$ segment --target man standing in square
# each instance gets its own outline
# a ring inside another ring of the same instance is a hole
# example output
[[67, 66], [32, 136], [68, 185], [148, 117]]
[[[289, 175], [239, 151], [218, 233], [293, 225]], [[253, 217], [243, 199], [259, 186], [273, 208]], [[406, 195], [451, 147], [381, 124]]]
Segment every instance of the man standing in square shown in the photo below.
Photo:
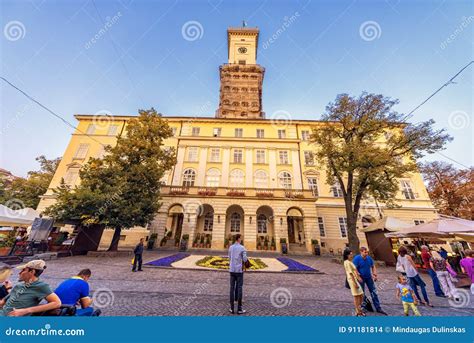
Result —
[[237, 234], [235, 237], [235, 243], [230, 246], [229, 251], [229, 255], [230, 287], [230, 312], [234, 315], [234, 302], [237, 301], [238, 303], [237, 314], [244, 314], [246, 311], [242, 307], [243, 285], [243, 264], [248, 260], [247, 255], [246, 249], [241, 244], [241, 235]]

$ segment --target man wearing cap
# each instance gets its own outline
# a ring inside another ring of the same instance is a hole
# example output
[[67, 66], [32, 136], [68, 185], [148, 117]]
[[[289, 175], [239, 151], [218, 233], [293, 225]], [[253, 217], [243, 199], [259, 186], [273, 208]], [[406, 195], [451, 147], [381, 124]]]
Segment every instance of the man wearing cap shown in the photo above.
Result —
[[[56, 309], [61, 306], [61, 302], [58, 296], [52, 292], [49, 285], [39, 280], [39, 277], [46, 268], [46, 263], [42, 260], [33, 260], [16, 268], [20, 269], [19, 278], [20, 283], [14, 286], [10, 293], [5, 298], [0, 301], [0, 316], [26, 316], [35, 313], [48, 311]], [[49, 303], [40, 305], [39, 304], [44, 299]]]

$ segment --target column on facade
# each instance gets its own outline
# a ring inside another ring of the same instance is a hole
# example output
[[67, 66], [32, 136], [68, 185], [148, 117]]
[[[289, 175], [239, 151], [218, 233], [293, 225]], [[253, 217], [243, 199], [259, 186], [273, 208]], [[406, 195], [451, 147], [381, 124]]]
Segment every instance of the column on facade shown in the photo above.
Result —
[[293, 173], [293, 177], [294, 183], [293, 188], [296, 189], [302, 189], [303, 187], [301, 176], [301, 168], [300, 164], [299, 151], [297, 150], [291, 150], [292, 159]]
[[256, 214], [252, 213], [248, 214], [244, 213], [244, 241], [246, 249], [251, 250], [256, 250], [256, 245], [257, 229], [256, 231], [257, 221]]
[[224, 249], [225, 231], [225, 213], [223, 213], [215, 211], [214, 213], [214, 217], [212, 235], [212, 249], [215, 249], [220, 250]]
[[186, 149], [186, 147], [184, 146], [179, 146], [177, 152], [177, 162], [174, 168], [174, 173], [172, 183], [173, 186], [179, 186], [180, 184], [181, 176], [183, 171], [183, 167]]
[[189, 239], [188, 242], [193, 242], [196, 233], [197, 219], [197, 214], [195, 213], [186, 213], [185, 211], [184, 215], [182, 227], [182, 235], [187, 234], [189, 235]]
[[226, 187], [228, 186], [229, 172], [230, 160], [230, 156], [231, 148], [227, 146], [223, 146], [222, 157], [222, 163], [221, 174], [222, 172], [221, 179], [221, 185], [222, 187]]
[[253, 148], [246, 148], [245, 165], [246, 165], [245, 170], [245, 187], [250, 188], [254, 187], [253, 186]]
[[206, 167], [207, 163], [208, 148], [209, 147], [205, 146], [200, 147], [199, 161], [197, 174], [196, 179], [196, 186], [201, 187], [205, 186]]
[[276, 153], [276, 149], [270, 147], [269, 152], [269, 173], [270, 171], [269, 178], [269, 187], [272, 188], [276, 188], [278, 187], [277, 178], [277, 164]]

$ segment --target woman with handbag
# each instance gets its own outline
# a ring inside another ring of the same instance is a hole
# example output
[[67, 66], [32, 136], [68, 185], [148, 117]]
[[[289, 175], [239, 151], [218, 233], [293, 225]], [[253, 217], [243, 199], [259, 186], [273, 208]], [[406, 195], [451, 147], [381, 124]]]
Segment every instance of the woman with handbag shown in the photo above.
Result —
[[365, 313], [363, 312], [361, 307], [363, 299], [364, 293], [360, 283], [362, 280], [355, 266], [352, 262], [353, 255], [351, 249], [346, 249], [343, 254], [344, 266], [346, 273], [346, 287], [350, 289], [352, 294], [354, 298], [354, 303], [356, 312], [356, 316], [365, 316]]

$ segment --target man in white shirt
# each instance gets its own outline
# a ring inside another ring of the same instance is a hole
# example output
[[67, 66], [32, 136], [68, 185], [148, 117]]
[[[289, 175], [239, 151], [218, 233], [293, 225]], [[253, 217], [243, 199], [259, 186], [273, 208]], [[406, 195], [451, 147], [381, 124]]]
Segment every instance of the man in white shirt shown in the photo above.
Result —
[[242, 309], [243, 281], [243, 263], [248, 260], [247, 253], [245, 249], [241, 243], [241, 235], [237, 234], [235, 237], [236, 239], [234, 244], [230, 246], [229, 251], [229, 255], [230, 287], [230, 302], [231, 306], [229, 311], [234, 315], [234, 302], [237, 301], [238, 303], [237, 313], [242, 314], [246, 312], [246, 311]]

